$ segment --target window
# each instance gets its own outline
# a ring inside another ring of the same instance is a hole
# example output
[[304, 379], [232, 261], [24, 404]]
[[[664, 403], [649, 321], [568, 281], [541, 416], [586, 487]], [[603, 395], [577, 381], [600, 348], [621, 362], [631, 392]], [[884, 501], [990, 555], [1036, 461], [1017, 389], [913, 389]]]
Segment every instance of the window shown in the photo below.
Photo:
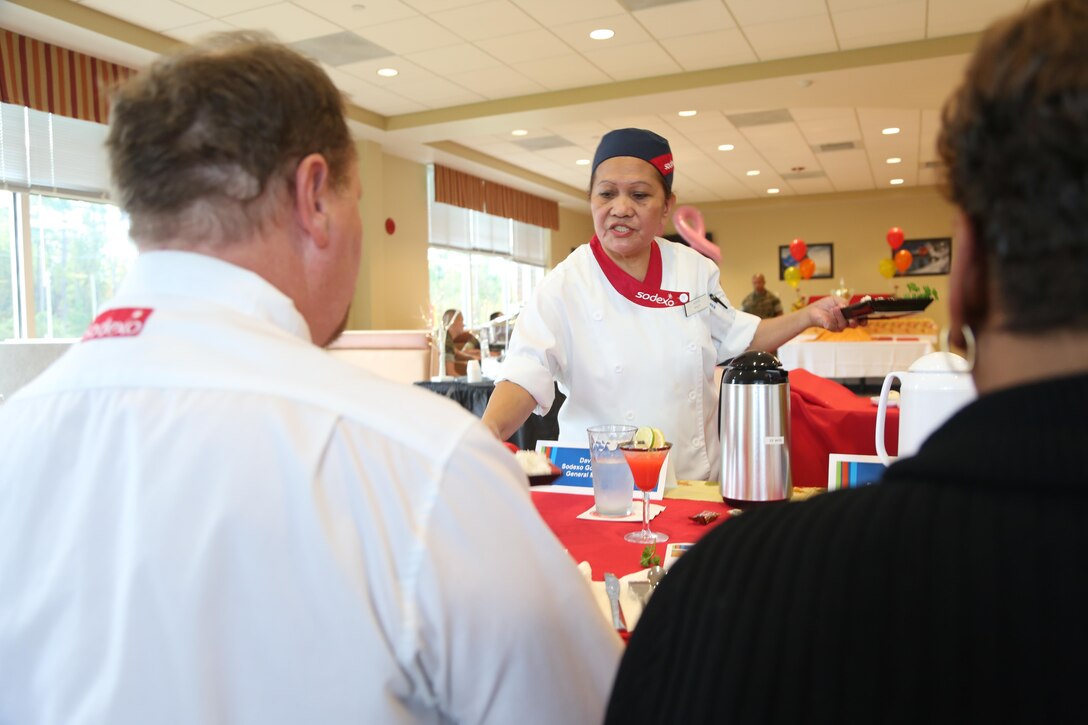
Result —
[[434, 193], [430, 192], [430, 246], [428, 254], [431, 304], [437, 316], [449, 308], [460, 309], [464, 314], [466, 327], [479, 328], [486, 326], [492, 313], [517, 314], [544, 275], [550, 238], [550, 230], [505, 218], [433, 201]]
[[128, 236], [128, 221], [117, 207], [105, 201], [107, 187], [105, 126], [4, 104], [0, 110], [0, 217], [0, 338], [68, 338], [81, 336], [102, 305], [112, 298], [135, 258], [136, 250]]

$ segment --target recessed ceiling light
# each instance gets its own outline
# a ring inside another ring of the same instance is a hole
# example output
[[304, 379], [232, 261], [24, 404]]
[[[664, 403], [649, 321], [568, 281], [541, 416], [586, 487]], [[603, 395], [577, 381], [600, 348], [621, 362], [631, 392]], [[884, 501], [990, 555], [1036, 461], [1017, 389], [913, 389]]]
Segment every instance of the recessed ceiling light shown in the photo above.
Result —
[[682, 117], [691, 117], [697, 115], [697, 110], [685, 110], [678, 112], [678, 115]]
[[891, 157], [886, 159], [886, 163], [889, 164], [898, 164], [902, 162], [902, 159], [899, 157]]
[[524, 129], [515, 129], [510, 133], [514, 136], [523, 136], [527, 135], [528, 131]]
[[767, 193], [770, 194], [776, 194], [780, 193], [780, 189], [778, 188], [773, 188], [773, 187], [767, 189]]
[[613, 30], [605, 28], [600, 29], [595, 29], [589, 33], [589, 38], [596, 40], [604, 40], [611, 39], [616, 34]]
[[722, 144], [717, 147], [719, 151], [730, 151], [735, 149], [734, 144]]
[[579, 159], [575, 161], [576, 165], [584, 166], [590, 164], [590, 160], [588, 159]]
[[893, 185], [901, 185], [904, 183], [904, 179], [900, 178], [895, 178], [890, 180], [890, 184]]
[[758, 170], [750, 170], [746, 172], [746, 175], [750, 177], [758, 176], [761, 172]]
[[882, 135], [894, 135], [900, 133], [900, 128], [896, 127], [890, 127], [882, 129]]
[[377, 75], [384, 77], [393, 77], [398, 75], [399, 71], [393, 68], [382, 68], [377, 71]]

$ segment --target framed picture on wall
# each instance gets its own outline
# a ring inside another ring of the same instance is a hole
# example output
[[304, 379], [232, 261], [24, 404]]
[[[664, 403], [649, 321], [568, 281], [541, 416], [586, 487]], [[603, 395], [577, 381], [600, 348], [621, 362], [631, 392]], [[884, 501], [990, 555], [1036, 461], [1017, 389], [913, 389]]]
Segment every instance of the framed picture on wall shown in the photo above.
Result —
[[[896, 271], [896, 277], [924, 275], [946, 275], [950, 273], [952, 250], [952, 240], [948, 237], [941, 238], [915, 239], [904, 240], [900, 249], [905, 249], [911, 253], [912, 259], [910, 267], [904, 272]], [[894, 260], [897, 250], [893, 250], [891, 254]]]
[[[833, 251], [833, 243], [819, 243], [815, 244], [807, 244], [807, 255], [815, 264], [815, 271], [811, 278], [817, 279], [824, 278], [832, 278], [834, 274]], [[779, 280], [784, 280], [785, 269], [797, 262], [791, 257], [789, 245], [779, 245]]]

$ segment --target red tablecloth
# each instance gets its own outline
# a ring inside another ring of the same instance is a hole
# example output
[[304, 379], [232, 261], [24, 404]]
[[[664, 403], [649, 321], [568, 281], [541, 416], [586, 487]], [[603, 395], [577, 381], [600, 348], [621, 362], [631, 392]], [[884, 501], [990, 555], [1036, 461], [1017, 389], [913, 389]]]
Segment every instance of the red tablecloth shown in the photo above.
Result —
[[[604, 572], [611, 572], [620, 577], [641, 569], [640, 561], [643, 545], [627, 543], [623, 538], [626, 533], [641, 528], [641, 523], [600, 522], [575, 518], [594, 505], [593, 497], [587, 495], [535, 492], [531, 494], [534, 503], [542, 517], [574, 559], [579, 562], [586, 561], [592, 566], [593, 580], [603, 580]], [[715, 526], [728, 518], [729, 507], [723, 503], [700, 501], [666, 499], [658, 502], [667, 508], [651, 522], [651, 529], [668, 534], [670, 541], [657, 545], [657, 554], [663, 557], [667, 543], [695, 542]], [[705, 510], [717, 511], [722, 515], [708, 526], [693, 522], [687, 517]]]
[[[868, 397], [857, 396], [840, 383], [812, 374], [802, 368], [789, 371], [791, 399], [791, 468], [794, 486], [827, 487], [829, 453], [875, 455], [875, 427], [877, 408]], [[891, 456], [897, 453], [899, 408], [889, 408], [886, 419], [885, 434], [885, 445]]]

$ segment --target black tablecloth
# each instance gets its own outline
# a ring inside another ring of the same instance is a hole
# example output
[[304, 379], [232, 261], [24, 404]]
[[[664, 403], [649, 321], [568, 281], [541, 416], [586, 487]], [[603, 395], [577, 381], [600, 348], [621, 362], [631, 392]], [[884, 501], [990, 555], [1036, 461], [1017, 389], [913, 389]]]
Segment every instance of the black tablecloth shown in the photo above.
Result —
[[[462, 377], [447, 381], [434, 382], [430, 381], [419, 382], [415, 384], [454, 400], [478, 417], [482, 416], [495, 385], [490, 379], [472, 384]], [[546, 417], [532, 414], [529, 418], [508, 440], [520, 449], [533, 450], [538, 440], [557, 440], [559, 432], [557, 416], [565, 396], [556, 389], [556, 400]]]

